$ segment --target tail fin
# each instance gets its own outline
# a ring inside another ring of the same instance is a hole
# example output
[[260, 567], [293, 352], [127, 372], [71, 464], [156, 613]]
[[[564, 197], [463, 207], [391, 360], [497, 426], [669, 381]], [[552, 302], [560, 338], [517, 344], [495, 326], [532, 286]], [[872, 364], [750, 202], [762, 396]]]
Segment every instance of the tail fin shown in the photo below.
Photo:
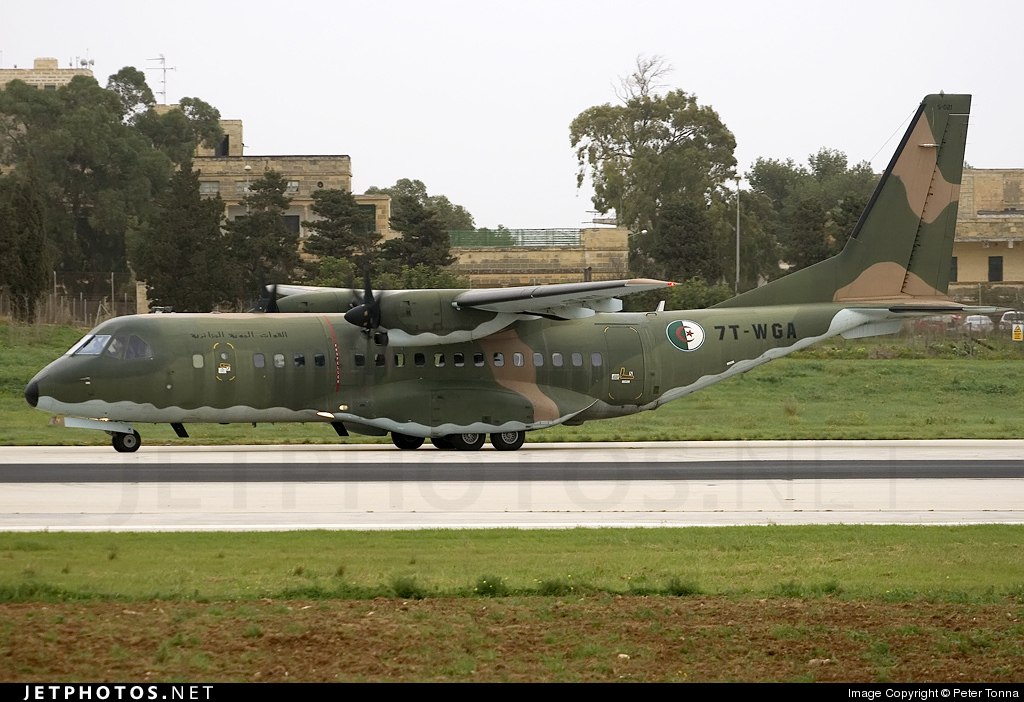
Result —
[[927, 95], [878, 184], [843, 251], [836, 256], [717, 305], [727, 307], [833, 302], [856, 304], [948, 304], [947, 294], [971, 95]]

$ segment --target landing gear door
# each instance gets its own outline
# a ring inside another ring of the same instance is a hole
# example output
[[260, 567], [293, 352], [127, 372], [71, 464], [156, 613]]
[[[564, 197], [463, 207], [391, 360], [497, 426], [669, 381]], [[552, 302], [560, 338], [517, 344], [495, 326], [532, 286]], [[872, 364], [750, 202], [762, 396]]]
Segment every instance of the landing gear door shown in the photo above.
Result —
[[645, 393], [645, 382], [646, 374], [643, 344], [639, 330], [632, 326], [610, 325], [604, 329], [608, 361], [605, 367], [607, 388], [606, 401], [612, 404], [641, 404]]

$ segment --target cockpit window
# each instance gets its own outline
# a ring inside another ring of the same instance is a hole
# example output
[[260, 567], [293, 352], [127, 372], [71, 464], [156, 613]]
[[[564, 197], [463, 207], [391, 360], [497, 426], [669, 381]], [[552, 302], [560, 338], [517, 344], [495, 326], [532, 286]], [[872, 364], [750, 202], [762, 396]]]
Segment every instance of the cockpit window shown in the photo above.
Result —
[[141, 338], [135, 335], [92, 335], [84, 338], [68, 351], [66, 355], [99, 355], [105, 352], [109, 356], [119, 359], [131, 359], [152, 358], [151, 347]]
[[116, 335], [106, 348], [106, 353], [111, 356], [120, 359], [124, 357], [124, 352], [127, 345], [127, 337], [122, 335]]
[[142, 339], [135, 335], [130, 335], [124, 357], [126, 359], [139, 359], [152, 357], [152, 353], [149, 345]]
[[99, 355], [102, 351], [111, 337], [110, 335], [93, 335], [85, 338], [69, 350], [68, 354], [75, 355]]

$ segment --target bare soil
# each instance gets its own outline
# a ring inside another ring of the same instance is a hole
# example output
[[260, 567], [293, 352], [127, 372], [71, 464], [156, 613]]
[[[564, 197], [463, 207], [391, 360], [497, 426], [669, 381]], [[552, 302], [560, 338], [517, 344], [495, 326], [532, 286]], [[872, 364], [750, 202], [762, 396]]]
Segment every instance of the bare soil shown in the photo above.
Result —
[[194, 603], [175, 602], [28, 604], [0, 604], [0, 682], [129, 681], [455, 681], [828, 681], [851, 682], [1024, 682], [1024, 603], [976, 604], [781, 599], [737, 600], [718, 597], [633, 597], [598, 595], [581, 599], [546, 597], [347, 601], [281, 601]]

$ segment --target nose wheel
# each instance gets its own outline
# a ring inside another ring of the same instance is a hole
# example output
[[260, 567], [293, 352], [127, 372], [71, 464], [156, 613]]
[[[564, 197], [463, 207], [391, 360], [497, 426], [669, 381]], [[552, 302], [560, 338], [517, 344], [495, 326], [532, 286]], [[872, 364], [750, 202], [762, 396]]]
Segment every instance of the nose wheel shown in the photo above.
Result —
[[137, 451], [141, 444], [141, 438], [138, 432], [133, 430], [131, 434], [125, 433], [114, 433], [112, 436], [112, 443], [113, 447], [117, 452], [128, 453]]

